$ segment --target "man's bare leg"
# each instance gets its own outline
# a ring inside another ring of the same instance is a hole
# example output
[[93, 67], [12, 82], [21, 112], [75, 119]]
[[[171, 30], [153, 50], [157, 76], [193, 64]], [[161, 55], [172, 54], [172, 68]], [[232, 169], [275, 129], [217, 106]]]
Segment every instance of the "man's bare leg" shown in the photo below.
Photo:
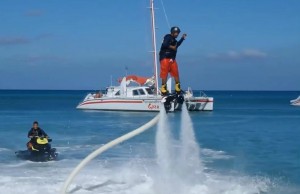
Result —
[[167, 80], [168, 79], [164, 78], [162, 80], [162, 85], [166, 85]]
[[175, 83], [177, 83], [175, 84], [180, 83], [180, 81], [179, 77], [174, 77]]

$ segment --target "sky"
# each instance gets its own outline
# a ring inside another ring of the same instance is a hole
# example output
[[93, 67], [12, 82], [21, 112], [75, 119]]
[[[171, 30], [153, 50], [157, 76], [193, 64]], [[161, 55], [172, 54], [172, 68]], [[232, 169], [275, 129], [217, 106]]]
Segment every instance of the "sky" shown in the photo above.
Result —
[[[115, 85], [117, 79], [125, 75], [128, 68], [128, 74], [132, 74], [151, 77], [153, 73], [150, 15], [149, 6], [149, 0], [79, 0], [65, 1], [55, 0], [47, 1], [29, 0], [25, 1], [9, 0], [1, 0], [0, 5], [0, 89], [58, 89], [85, 90], [103, 89], [110, 85], [111, 77]], [[300, 90], [300, 0], [188, 0], [184, 1], [174, 0], [163, 0], [168, 20], [171, 26], [179, 26], [188, 36], [178, 51], [177, 60], [180, 70], [181, 84], [183, 88], [190, 86], [194, 89], [213, 90]], [[162, 6], [161, 0], [155, 0], [158, 50], [164, 35], [170, 31]]]

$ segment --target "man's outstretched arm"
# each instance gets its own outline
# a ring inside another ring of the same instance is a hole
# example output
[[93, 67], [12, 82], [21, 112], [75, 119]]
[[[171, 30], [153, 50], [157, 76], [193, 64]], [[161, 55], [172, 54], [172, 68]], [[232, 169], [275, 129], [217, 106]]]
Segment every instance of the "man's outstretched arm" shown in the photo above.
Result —
[[176, 48], [178, 48], [182, 43], [185, 39], [187, 35], [188, 34], [183, 34], [181, 39], [177, 42], [177, 44]]

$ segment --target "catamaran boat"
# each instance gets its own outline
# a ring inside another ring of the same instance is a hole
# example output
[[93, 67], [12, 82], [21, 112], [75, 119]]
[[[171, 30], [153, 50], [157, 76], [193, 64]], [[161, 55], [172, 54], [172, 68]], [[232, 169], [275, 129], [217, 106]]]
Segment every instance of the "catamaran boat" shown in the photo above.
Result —
[[[163, 106], [162, 101], [162, 97], [158, 88], [158, 78], [157, 57], [155, 21], [154, 6], [153, 0], [150, 0], [151, 21], [153, 54], [154, 74], [153, 78], [145, 78], [137, 76], [127, 76], [119, 80], [120, 84], [119, 86], [111, 86], [107, 88], [105, 93], [103, 94], [99, 92], [87, 94], [83, 101], [78, 104], [77, 109], [103, 110], [120, 111], [159, 111], [161, 106]], [[187, 106], [188, 110], [201, 111], [199, 110], [209, 111], [213, 110], [213, 97], [207, 97], [203, 92], [199, 97], [195, 97], [190, 87], [183, 95], [185, 101], [185, 105]], [[176, 100], [171, 102], [171, 107], [168, 111], [175, 111], [181, 109], [182, 103], [177, 103]], [[172, 84], [168, 83], [168, 90], [171, 91], [171, 85]], [[132, 87], [132, 83], [137, 84]]]
[[[104, 110], [125, 111], [159, 111], [160, 109], [162, 97], [161, 95], [156, 95], [155, 90], [153, 78], [149, 78], [149, 79], [136, 76], [128, 76], [123, 78], [119, 86], [111, 86], [107, 88], [105, 93], [103, 94], [100, 92], [93, 93], [89, 93], [84, 99], [77, 107], [77, 109]], [[207, 97], [203, 92], [202, 95], [198, 97], [194, 96], [192, 91], [190, 88], [182, 95], [184, 96], [185, 104], [190, 111], [213, 111], [213, 97]], [[181, 110], [181, 104], [174, 102], [172, 104], [171, 111]], [[169, 87], [171, 85], [169, 80], [168, 85]], [[168, 91], [171, 91], [170, 87]], [[135, 86], [131, 85], [135, 84]]]
[[298, 98], [290, 101], [291, 105], [296, 106], [300, 106], [300, 95]]

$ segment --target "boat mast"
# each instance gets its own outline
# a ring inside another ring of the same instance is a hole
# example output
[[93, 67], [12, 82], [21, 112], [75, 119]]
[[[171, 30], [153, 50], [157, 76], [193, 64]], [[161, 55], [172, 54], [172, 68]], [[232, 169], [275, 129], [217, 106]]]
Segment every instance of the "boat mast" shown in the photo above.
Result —
[[154, 0], [150, 0], [150, 4], [151, 18], [152, 35], [152, 39], [153, 53], [154, 70], [155, 82], [155, 86], [156, 94], [159, 95], [158, 84], [158, 79], [157, 74], [158, 76], [157, 60], [157, 56], [156, 39], [156, 29], [155, 22], [154, 5]]

